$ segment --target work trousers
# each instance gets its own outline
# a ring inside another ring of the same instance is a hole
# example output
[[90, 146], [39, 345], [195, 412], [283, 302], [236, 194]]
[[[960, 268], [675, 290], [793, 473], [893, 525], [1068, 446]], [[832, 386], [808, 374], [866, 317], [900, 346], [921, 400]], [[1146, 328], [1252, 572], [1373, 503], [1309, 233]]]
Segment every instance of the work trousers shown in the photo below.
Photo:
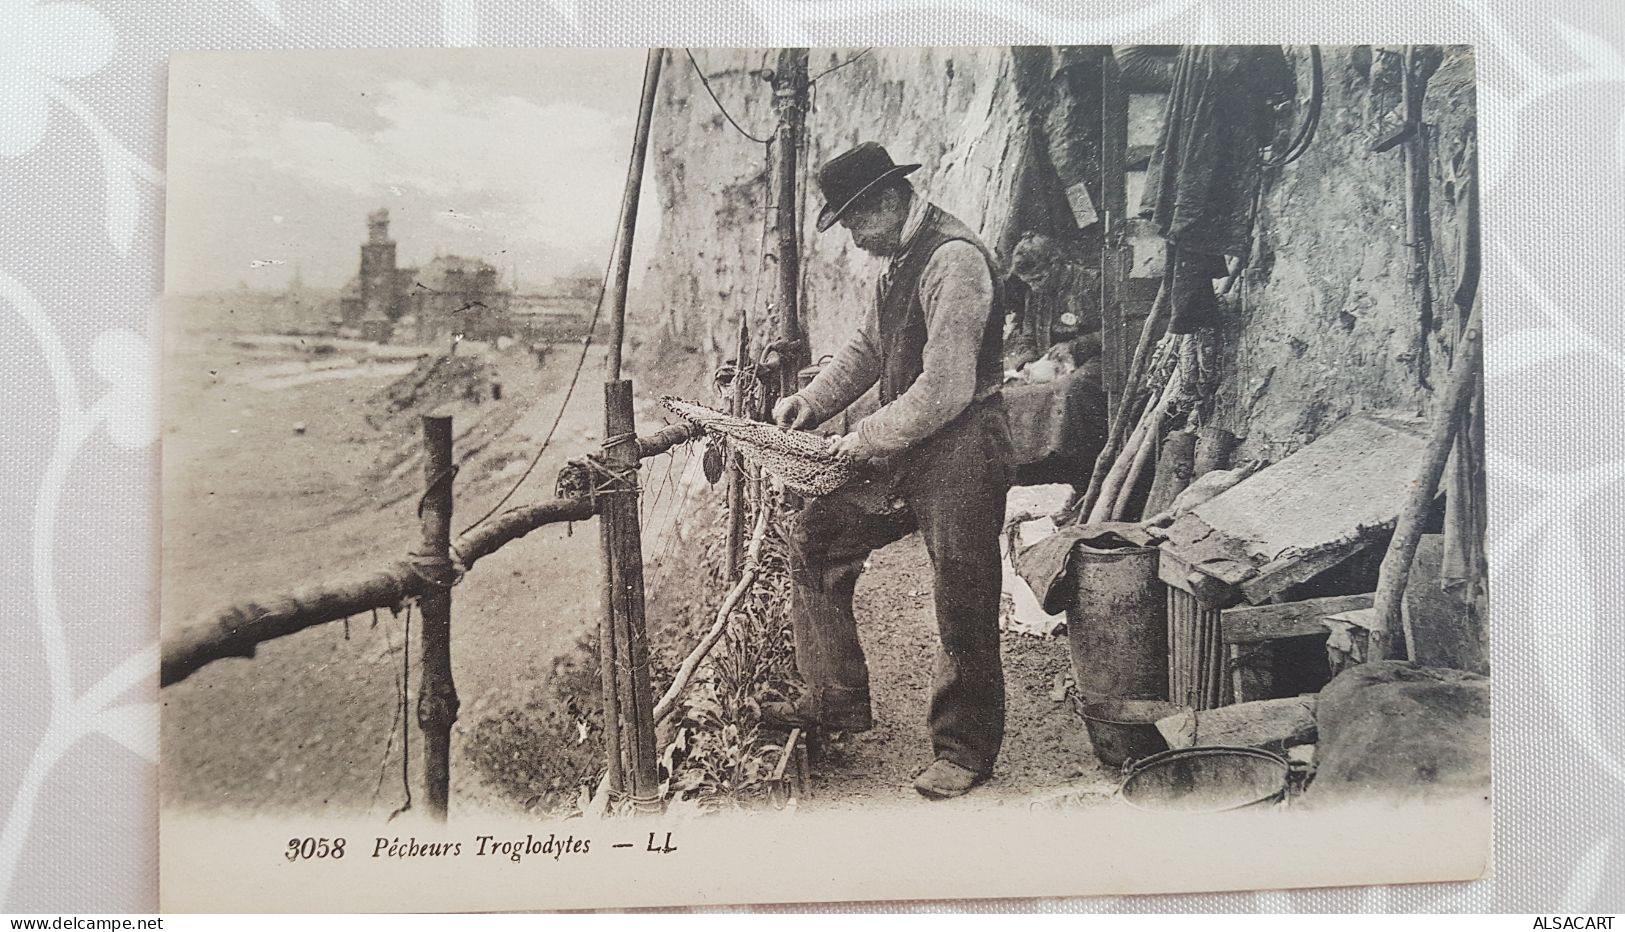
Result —
[[869, 713], [869, 675], [853, 611], [854, 588], [871, 551], [919, 530], [934, 569], [933, 596], [939, 639], [928, 719], [935, 755], [978, 773], [990, 773], [1002, 744], [1005, 720], [1005, 698], [999, 635], [1001, 576], [999, 539], [1015, 462], [1003, 400], [997, 394], [975, 403], [937, 433], [899, 456], [883, 475], [808, 502], [793, 525], [789, 541], [793, 622], [798, 668], [808, 689], [801, 703], [810, 714], [834, 722]]

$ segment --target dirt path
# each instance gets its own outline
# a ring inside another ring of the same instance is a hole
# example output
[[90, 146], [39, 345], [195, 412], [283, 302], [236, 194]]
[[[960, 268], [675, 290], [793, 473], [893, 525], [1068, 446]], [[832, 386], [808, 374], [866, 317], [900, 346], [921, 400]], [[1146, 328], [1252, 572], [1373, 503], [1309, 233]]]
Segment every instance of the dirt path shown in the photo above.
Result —
[[875, 553], [859, 584], [854, 604], [870, 668], [876, 728], [814, 749], [812, 795], [806, 807], [855, 807], [874, 803], [984, 806], [991, 802], [1017, 802], [1060, 795], [1105, 796], [1115, 787], [1116, 778], [1095, 759], [1080, 720], [1063, 704], [1050, 699], [1056, 676], [1070, 669], [1066, 641], [1006, 633], [1003, 643], [1007, 698], [1007, 736], [993, 779], [965, 798], [947, 803], [927, 803], [912, 790], [912, 778], [931, 760], [931, 746], [925, 722], [936, 639], [929, 561], [919, 537], [911, 536]]

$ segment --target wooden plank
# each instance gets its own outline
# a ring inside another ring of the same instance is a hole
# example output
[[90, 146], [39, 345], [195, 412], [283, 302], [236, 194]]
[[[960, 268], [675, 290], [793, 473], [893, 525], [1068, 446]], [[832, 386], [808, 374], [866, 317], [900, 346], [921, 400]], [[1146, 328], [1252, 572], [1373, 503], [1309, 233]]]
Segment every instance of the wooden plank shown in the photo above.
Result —
[[[1174, 594], [1177, 590], [1170, 587], [1165, 590], [1165, 611], [1168, 651], [1167, 663], [1168, 669], [1168, 687], [1167, 698], [1173, 702], [1178, 702], [1177, 677], [1177, 626], [1174, 611]], [[1161, 564], [1159, 557], [1159, 569]]]
[[1228, 653], [1222, 641], [1222, 617], [1219, 611], [1210, 611], [1206, 613], [1208, 619], [1207, 640], [1205, 647], [1205, 660], [1208, 670], [1207, 708], [1216, 708], [1223, 705], [1227, 691], [1224, 674], [1228, 659]]
[[[1418, 429], [1364, 415], [1350, 416], [1322, 438], [1197, 507], [1191, 514], [1220, 535], [1242, 544], [1257, 565], [1301, 554], [1311, 554], [1340, 545], [1355, 545], [1395, 522], [1411, 488], [1415, 464], [1421, 459], [1427, 442]], [[1176, 538], [1177, 523], [1170, 531], [1170, 539]]]
[[1327, 548], [1307, 557], [1286, 557], [1260, 567], [1256, 574], [1239, 585], [1240, 595], [1250, 603], [1260, 604], [1294, 585], [1307, 582], [1367, 548], [1373, 541], [1364, 540], [1355, 542], [1345, 547]]
[[1169, 586], [1182, 591], [1189, 592], [1186, 581], [1194, 568], [1168, 545], [1163, 545], [1159, 547], [1158, 570], [1158, 578]]
[[1316, 697], [1311, 695], [1236, 704], [1213, 709], [1184, 712], [1158, 720], [1155, 725], [1172, 749], [1179, 749], [1197, 746], [1226, 746], [1259, 747], [1277, 751], [1315, 741], [1317, 732], [1314, 714]]
[[1228, 559], [1206, 561], [1196, 565], [1195, 569], [1224, 583], [1233, 586], [1238, 585], [1257, 575], [1257, 570], [1249, 564], [1240, 561]]
[[1324, 634], [1327, 630], [1322, 621], [1325, 617], [1342, 612], [1372, 607], [1374, 594], [1318, 598], [1296, 602], [1229, 608], [1221, 611], [1224, 643], [1236, 644]]

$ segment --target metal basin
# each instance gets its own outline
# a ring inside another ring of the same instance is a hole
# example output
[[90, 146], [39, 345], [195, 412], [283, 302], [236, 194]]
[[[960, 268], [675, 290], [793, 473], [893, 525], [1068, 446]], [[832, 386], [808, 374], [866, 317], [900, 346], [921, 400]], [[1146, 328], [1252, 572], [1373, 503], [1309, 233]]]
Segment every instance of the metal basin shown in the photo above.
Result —
[[1074, 708], [1083, 719], [1096, 755], [1102, 762], [1111, 767], [1121, 767], [1127, 762], [1142, 759], [1168, 750], [1167, 743], [1155, 726], [1156, 720], [1190, 710], [1186, 707], [1161, 700], [1115, 698], [1090, 701], [1081, 700], [1073, 694]]
[[1290, 765], [1284, 757], [1261, 749], [1242, 747], [1196, 747], [1169, 751], [1139, 761], [1121, 784], [1120, 793], [1126, 803], [1145, 810], [1195, 813], [1228, 811], [1280, 800], [1285, 795]]

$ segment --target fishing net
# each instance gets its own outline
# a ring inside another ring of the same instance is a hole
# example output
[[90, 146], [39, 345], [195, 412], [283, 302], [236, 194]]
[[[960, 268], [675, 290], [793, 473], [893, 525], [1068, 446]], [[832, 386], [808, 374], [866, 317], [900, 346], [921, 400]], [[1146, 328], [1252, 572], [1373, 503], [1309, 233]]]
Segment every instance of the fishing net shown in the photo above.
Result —
[[828, 452], [826, 438], [810, 432], [783, 428], [770, 424], [738, 417], [670, 396], [661, 398], [662, 405], [677, 415], [711, 433], [726, 437], [748, 461], [779, 479], [791, 490], [810, 497], [826, 495], [848, 482], [854, 474], [853, 465], [848, 459]]

